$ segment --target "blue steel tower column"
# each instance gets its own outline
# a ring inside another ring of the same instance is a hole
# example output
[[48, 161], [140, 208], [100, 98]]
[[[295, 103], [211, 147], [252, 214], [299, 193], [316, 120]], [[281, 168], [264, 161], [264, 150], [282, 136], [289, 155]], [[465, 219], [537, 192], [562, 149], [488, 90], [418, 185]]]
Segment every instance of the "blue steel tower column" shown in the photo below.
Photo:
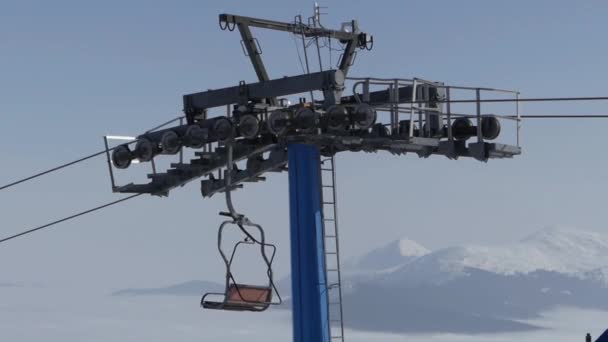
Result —
[[296, 144], [288, 144], [288, 155], [290, 212], [291, 255], [293, 332], [293, 342], [324, 342], [329, 341], [328, 311], [326, 287], [324, 244], [322, 217], [322, 200], [320, 166], [320, 156], [318, 148], [312, 145]]

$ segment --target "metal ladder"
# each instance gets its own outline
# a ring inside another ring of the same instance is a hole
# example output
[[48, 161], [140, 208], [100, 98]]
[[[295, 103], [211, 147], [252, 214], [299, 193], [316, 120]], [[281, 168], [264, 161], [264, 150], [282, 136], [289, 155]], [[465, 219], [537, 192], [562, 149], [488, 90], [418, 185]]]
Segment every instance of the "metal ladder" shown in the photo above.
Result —
[[339, 244], [337, 202], [336, 180], [335, 157], [326, 158], [322, 157], [320, 165], [321, 170], [322, 204], [322, 213], [326, 278], [326, 289], [328, 305], [328, 319], [330, 338], [331, 342], [337, 341], [344, 342], [344, 336], [342, 294], [340, 265]]

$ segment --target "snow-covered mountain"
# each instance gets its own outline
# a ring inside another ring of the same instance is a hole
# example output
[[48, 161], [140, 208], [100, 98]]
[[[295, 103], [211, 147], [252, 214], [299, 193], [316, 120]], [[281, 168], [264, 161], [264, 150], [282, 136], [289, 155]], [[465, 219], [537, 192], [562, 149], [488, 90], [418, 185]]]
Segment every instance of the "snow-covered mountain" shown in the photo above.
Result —
[[538, 271], [554, 272], [584, 279], [608, 280], [608, 237], [597, 233], [559, 227], [541, 230], [517, 242], [496, 246], [481, 246], [471, 245], [450, 247], [431, 252], [414, 241], [403, 239], [395, 241], [345, 263], [347, 274], [375, 273], [375, 277], [367, 278], [388, 283], [407, 285], [424, 283], [431, 284], [438, 284], [468, 275], [467, 270], [472, 269], [480, 270], [502, 275], [527, 274]]
[[518, 320], [538, 316], [542, 311], [561, 305], [608, 310], [608, 252], [608, 236], [569, 228], [546, 228], [516, 242], [497, 246], [459, 246], [430, 251], [409, 239], [398, 240], [345, 263], [345, 320], [349, 326], [360, 329], [408, 332], [465, 332], [470, 333], [527, 330], [536, 327], [520, 324]]
[[[539, 231], [519, 241], [495, 246], [457, 246], [431, 251], [414, 241], [407, 239], [394, 241], [358, 257], [345, 261], [343, 267], [343, 292], [345, 324], [352, 329], [403, 332], [483, 333], [532, 330], [537, 328], [520, 320], [537, 317], [542, 312], [557, 306], [570, 306], [608, 310], [608, 235], [566, 228], [547, 228]], [[115, 292], [116, 295], [166, 294], [175, 295], [199, 295], [203, 292], [222, 288], [219, 284], [194, 281], [157, 289], [131, 289]], [[278, 285], [284, 298], [289, 296], [290, 282], [288, 277], [279, 281]], [[281, 308], [289, 308], [288, 300]]]
[[360, 257], [351, 259], [346, 262], [344, 266], [347, 271], [379, 271], [381, 270], [388, 271], [396, 267], [404, 265], [417, 258], [430, 253], [429, 250], [415, 241], [404, 238], [399, 240], [394, 241], [384, 246], [375, 249]]
[[132, 288], [119, 290], [112, 293], [113, 296], [129, 296], [152, 295], [166, 295], [189, 296], [199, 296], [207, 292], [218, 292], [223, 290], [223, 285], [216, 283], [207, 281], [193, 280], [164, 287], [152, 288]]

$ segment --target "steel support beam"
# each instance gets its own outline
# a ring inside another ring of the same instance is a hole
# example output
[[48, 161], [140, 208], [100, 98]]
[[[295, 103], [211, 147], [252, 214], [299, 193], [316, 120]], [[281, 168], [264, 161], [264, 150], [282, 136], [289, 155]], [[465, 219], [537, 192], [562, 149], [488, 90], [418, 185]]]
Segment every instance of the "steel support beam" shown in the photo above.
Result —
[[251, 60], [253, 66], [259, 81], [265, 81], [269, 80], [269, 77], [260, 56], [261, 52], [259, 51], [254, 38], [249, 28], [246, 24], [242, 23], [237, 24], [242, 40], [243, 44], [246, 50], [247, 54]]
[[243, 83], [237, 86], [184, 95], [184, 110], [190, 124], [192, 115], [203, 111], [209, 108], [224, 106], [237, 103], [241, 103], [245, 104], [249, 101], [261, 100], [262, 99], [289, 95], [319, 90], [324, 92], [324, 98], [328, 106], [332, 104], [339, 103], [342, 90], [344, 89], [344, 74], [339, 70], [329, 70], [320, 72], [289, 77], [285, 77], [262, 82], [247, 84]]
[[[238, 27], [245, 48], [260, 81], [268, 80], [268, 76], [260, 56], [260, 51], [258, 51], [255, 40], [251, 34], [250, 27], [254, 27], [273, 30], [288, 32], [314, 38], [325, 37], [338, 40], [343, 43], [346, 43], [346, 47], [341, 59], [339, 69], [346, 75], [355, 58], [356, 52], [356, 48], [365, 46], [366, 34], [359, 31], [357, 21], [353, 20], [350, 22], [351, 30], [334, 30], [304, 24], [300, 22], [288, 23], [271, 20], [248, 17], [229, 14], [219, 14], [220, 28], [225, 29], [234, 30], [234, 27]], [[274, 102], [275, 98], [268, 101]]]
[[342, 58], [339, 65], [339, 69], [346, 75], [348, 74], [349, 69], [352, 65], [354, 63], [354, 59], [356, 54], [357, 43], [353, 41], [349, 41], [346, 46], [344, 51], [342, 55]]
[[339, 30], [335, 30], [318, 27], [314, 27], [307, 25], [296, 23], [289, 23], [243, 16], [228, 14], [219, 14], [219, 23], [231, 25], [245, 24], [249, 26], [273, 30], [289, 32], [298, 34], [302, 33], [307, 37], [328, 37], [345, 41], [358, 39], [357, 33], [350, 32]]
[[[269, 77], [261, 58], [261, 52], [258, 48], [256, 41], [251, 32], [248, 25], [243, 22], [237, 22], [237, 26], [239, 30], [242, 40], [244, 46], [253, 66], [257, 76], [260, 82], [268, 81]], [[266, 99], [271, 106], [276, 106], [276, 98], [270, 97]]]
[[288, 144], [288, 155], [291, 238], [292, 307], [293, 313], [293, 342], [322, 342], [329, 341], [328, 310], [325, 269], [325, 261], [322, 219], [322, 203], [320, 165], [320, 154], [318, 148], [312, 145], [296, 144]]

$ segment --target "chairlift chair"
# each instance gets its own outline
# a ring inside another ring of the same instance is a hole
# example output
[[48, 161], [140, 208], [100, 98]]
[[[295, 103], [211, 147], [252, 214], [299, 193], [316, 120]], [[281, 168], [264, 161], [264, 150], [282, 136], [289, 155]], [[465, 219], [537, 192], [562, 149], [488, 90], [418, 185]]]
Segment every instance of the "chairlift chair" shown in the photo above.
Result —
[[[265, 233], [261, 226], [252, 222], [245, 216], [236, 212], [232, 204], [230, 176], [232, 171], [232, 144], [228, 143], [227, 155], [228, 159], [226, 174], [226, 200], [229, 212], [221, 212], [220, 215], [233, 218], [223, 222], [218, 229], [218, 250], [226, 266], [225, 289], [224, 293], [205, 293], [201, 299], [201, 306], [206, 309], [261, 312], [267, 309], [271, 305], [280, 305], [282, 301], [273, 281], [272, 263], [276, 252], [276, 246], [265, 241]], [[259, 245], [262, 257], [267, 267], [268, 284], [263, 286], [238, 283], [230, 270], [237, 250], [240, 245]], [[245, 239], [235, 244], [229, 258], [222, 248], [222, 238], [224, 230], [228, 226], [237, 228], [245, 235]], [[248, 230], [247, 227], [256, 229], [259, 233], [260, 239], [256, 239]], [[212, 300], [207, 298], [211, 296], [221, 297], [221, 300]], [[272, 297], [274, 291], [279, 301], [273, 302]], [[269, 257], [266, 252], [267, 247], [272, 249]]]
[[[253, 223], [246, 219], [241, 222], [237, 219], [223, 221], [218, 231], [218, 249], [227, 269], [226, 276], [225, 293], [206, 293], [201, 300], [201, 306], [206, 309], [211, 309], [237, 311], [251, 311], [258, 312], [266, 310], [271, 305], [281, 303], [280, 295], [278, 302], [272, 302], [272, 294], [277, 291], [273, 283], [272, 268], [272, 263], [276, 249], [274, 245], [266, 243], [263, 230], [261, 226]], [[231, 271], [231, 266], [238, 248], [240, 245], [259, 245], [263, 259], [268, 267], [267, 273], [268, 279], [268, 285], [238, 284]], [[229, 226], [237, 226], [246, 236], [245, 240], [237, 242], [232, 250], [230, 257], [227, 257], [222, 248], [222, 237], [224, 229]], [[247, 230], [244, 226], [255, 227], [260, 233], [260, 240], [255, 239]], [[211, 296], [224, 297], [220, 301], [208, 299]], [[266, 247], [270, 247], [272, 251], [269, 258], [266, 254]], [[227, 213], [220, 213], [224, 215], [231, 215]]]

